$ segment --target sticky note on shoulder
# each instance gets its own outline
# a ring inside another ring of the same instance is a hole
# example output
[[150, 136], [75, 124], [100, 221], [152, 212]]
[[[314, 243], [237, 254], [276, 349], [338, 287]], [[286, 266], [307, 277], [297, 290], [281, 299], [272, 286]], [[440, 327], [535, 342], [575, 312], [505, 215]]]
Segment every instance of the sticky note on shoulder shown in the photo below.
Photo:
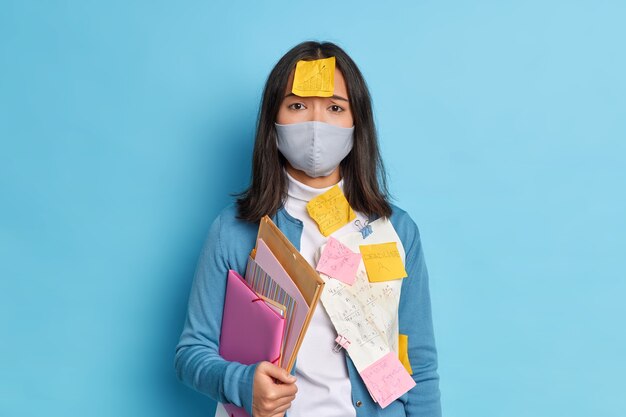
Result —
[[370, 282], [380, 282], [408, 277], [406, 271], [398, 250], [396, 242], [389, 242], [387, 243], [364, 245], [360, 245], [360, 250], [367, 274]]
[[302, 60], [297, 62], [293, 82], [292, 93], [298, 96], [303, 97], [319, 96], [320, 97], [333, 97], [334, 91], [335, 57], [331, 57], [310, 61], [306, 61]]
[[356, 215], [338, 185], [337, 184], [324, 193], [310, 200], [306, 207], [307, 211], [313, 220], [316, 222], [321, 233], [326, 237], [342, 227], [346, 224], [356, 219]]

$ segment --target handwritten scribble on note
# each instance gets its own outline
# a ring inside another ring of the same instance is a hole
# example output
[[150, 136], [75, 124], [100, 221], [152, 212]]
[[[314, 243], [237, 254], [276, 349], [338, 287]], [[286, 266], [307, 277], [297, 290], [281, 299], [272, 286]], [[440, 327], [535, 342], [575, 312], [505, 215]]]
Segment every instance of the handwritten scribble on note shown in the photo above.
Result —
[[382, 408], [384, 408], [415, 386], [416, 384], [394, 352], [390, 352], [364, 370], [360, 373], [367, 388]]
[[398, 250], [396, 242], [389, 242], [387, 243], [364, 245], [360, 245], [360, 249], [368, 276], [369, 282], [379, 282], [398, 279], [408, 277]]
[[361, 254], [352, 252], [350, 249], [332, 237], [330, 237], [322, 253], [319, 261], [317, 265], [316, 270], [331, 277], [339, 280], [349, 285], [353, 285], [356, 279], [357, 272], [361, 259]]
[[339, 186], [335, 185], [324, 193], [309, 201], [306, 207], [309, 214], [318, 225], [320, 231], [324, 236], [328, 236], [356, 218], [356, 215], [344, 195]]
[[309, 61], [302, 60], [297, 62], [295, 72], [292, 90], [292, 93], [298, 96], [305, 97], [317, 96], [324, 97], [331, 97], [334, 93], [335, 56], [328, 58]]

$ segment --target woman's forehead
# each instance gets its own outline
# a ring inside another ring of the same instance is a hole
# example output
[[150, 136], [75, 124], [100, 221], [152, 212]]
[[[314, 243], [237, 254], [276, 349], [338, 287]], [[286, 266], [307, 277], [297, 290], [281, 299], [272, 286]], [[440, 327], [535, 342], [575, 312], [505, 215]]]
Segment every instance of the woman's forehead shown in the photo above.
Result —
[[[335, 67], [334, 80], [334, 94], [343, 97], [348, 98], [348, 94], [347, 89], [343, 75], [339, 69]], [[285, 88], [284, 96], [286, 96], [292, 92], [295, 73], [295, 69], [290, 72], [287, 84]]]

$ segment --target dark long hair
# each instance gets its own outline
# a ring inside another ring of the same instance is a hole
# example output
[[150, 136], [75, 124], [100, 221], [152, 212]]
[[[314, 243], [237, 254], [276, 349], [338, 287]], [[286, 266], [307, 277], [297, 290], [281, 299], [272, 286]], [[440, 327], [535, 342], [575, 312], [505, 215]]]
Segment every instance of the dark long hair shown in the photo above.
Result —
[[287, 179], [284, 173], [285, 159], [278, 150], [275, 123], [290, 74], [299, 60], [313, 60], [335, 56], [337, 67], [341, 72], [345, 80], [354, 122], [354, 147], [339, 165], [344, 182], [343, 188], [344, 193], [351, 207], [369, 217], [390, 216], [391, 212], [385, 170], [379, 150], [369, 91], [362, 75], [355, 63], [339, 46], [329, 42], [322, 43], [309, 41], [296, 45], [281, 58], [268, 76], [259, 112], [253, 155], [251, 184], [248, 189], [237, 195], [238, 217], [251, 222], [257, 222], [265, 215], [273, 216], [285, 202], [287, 190]]

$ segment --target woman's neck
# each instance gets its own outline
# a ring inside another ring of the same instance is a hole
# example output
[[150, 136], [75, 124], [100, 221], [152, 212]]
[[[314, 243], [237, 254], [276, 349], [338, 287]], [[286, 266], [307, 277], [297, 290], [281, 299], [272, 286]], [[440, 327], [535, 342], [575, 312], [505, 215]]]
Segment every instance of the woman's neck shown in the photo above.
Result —
[[286, 166], [287, 172], [295, 179], [300, 182], [311, 187], [316, 188], [324, 188], [329, 187], [338, 183], [341, 179], [340, 170], [338, 166], [330, 175], [322, 177], [316, 177], [316, 178], [308, 176], [304, 171], [298, 170], [294, 168], [287, 161]]

